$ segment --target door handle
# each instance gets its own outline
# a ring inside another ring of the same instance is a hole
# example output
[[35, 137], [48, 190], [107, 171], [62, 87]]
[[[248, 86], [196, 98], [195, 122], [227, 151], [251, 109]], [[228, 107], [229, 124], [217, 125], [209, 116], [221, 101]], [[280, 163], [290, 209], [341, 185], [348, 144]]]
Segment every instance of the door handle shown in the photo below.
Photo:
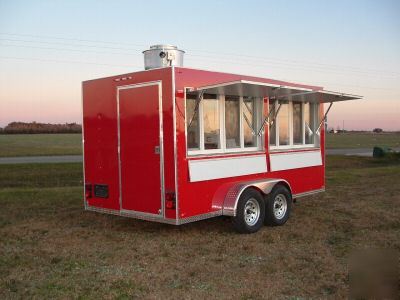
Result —
[[154, 153], [159, 155], [160, 153], [160, 146], [155, 146], [154, 152], [156, 152]]

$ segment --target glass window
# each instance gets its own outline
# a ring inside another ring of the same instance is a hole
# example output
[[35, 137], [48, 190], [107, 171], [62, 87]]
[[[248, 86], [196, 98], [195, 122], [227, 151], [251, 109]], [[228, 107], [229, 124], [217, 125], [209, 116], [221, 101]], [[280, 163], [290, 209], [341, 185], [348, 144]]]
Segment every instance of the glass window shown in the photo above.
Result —
[[[291, 146], [295, 147], [305, 145], [313, 145], [317, 146], [319, 142], [319, 139], [315, 132], [318, 125], [318, 104], [316, 103], [282, 101], [271, 100], [269, 103], [269, 107], [270, 111], [277, 111], [280, 104], [280, 108], [277, 116], [275, 119], [277, 121], [269, 125], [269, 144], [274, 147], [285, 146]], [[273, 120], [275, 116], [272, 112], [270, 119]]]
[[186, 107], [187, 129], [187, 140], [188, 148], [189, 150], [200, 149], [199, 144], [200, 137], [199, 126], [199, 109], [195, 112], [196, 105], [197, 101], [197, 99], [195, 95], [187, 95]]
[[255, 134], [252, 133], [256, 131], [256, 98], [250, 97], [243, 97], [243, 116], [244, 120], [243, 122], [244, 130], [243, 135], [244, 133], [244, 147], [255, 147], [257, 144], [257, 138]]
[[260, 122], [261, 115], [258, 102], [260, 98], [232, 96], [227, 96], [211, 94], [204, 94], [200, 102], [198, 102], [197, 95], [189, 94], [186, 95], [186, 114], [187, 148], [190, 154], [222, 153], [253, 150], [249, 147], [257, 148], [259, 143], [260, 138], [255, 133], [258, 129]]
[[225, 96], [225, 121], [226, 143], [226, 148], [241, 148], [240, 137], [240, 97], [234, 96]]
[[217, 99], [216, 95], [204, 94], [203, 99], [203, 115], [204, 137], [204, 149], [221, 149], [220, 140], [220, 126], [219, 107], [219, 103]]
[[278, 116], [279, 137], [279, 145], [288, 145], [290, 144], [289, 135], [289, 104], [287, 103], [282, 103]]
[[[276, 120], [274, 120], [275, 117], [276, 107], [276, 101], [274, 100], [270, 100], [269, 103], [269, 112], [268, 112], [270, 117], [269, 124], [269, 142], [271, 146], [276, 146]], [[275, 121], [274, 122], [270, 122], [273, 120]]]
[[302, 103], [300, 102], [293, 102], [293, 144], [303, 144], [303, 139], [302, 130], [303, 126], [302, 113]]

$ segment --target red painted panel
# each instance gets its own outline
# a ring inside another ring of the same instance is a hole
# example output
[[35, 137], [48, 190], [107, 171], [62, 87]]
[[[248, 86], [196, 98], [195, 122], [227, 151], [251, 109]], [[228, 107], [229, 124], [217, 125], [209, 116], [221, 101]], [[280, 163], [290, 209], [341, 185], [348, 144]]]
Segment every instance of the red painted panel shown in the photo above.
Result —
[[119, 95], [120, 127], [120, 148], [121, 170], [122, 209], [158, 214], [161, 206], [160, 154], [155, 152], [155, 148], [160, 146], [159, 94], [159, 84], [155, 84], [120, 90]]
[[87, 199], [88, 205], [103, 208], [119, 210], [119, 186], [118, 165], [117, 160], [118, 156], [117, 147], [117, 124], [116, 119], [117, 115], [115, 87], [109, 81], [92, 81], [83, 83], [83, 125], [85, 182], [93, 184], [106, 184], [109, 188], [109, 198], [98, 198], [94, 197]]

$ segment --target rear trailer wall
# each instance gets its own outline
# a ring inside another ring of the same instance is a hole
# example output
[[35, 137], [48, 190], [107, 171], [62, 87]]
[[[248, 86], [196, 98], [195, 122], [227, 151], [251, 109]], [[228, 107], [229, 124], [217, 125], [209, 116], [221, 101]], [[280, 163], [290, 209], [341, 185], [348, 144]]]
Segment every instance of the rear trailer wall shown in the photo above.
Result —
[[[101, 209], [106, 212], [119, 214], [121, 208], [120, 187], [120, 168], [118, 150], [118, 139], [119, 135], [117, 99], [118, 89], [124, 86], [160, 81], [162, 125], [164, 174], [163, 179], [165, 192], [175, 193], [174, 143], [173, 100], [173, 68], [164, 68], [87, 81], [83, 83], [83, 109], [84, 171], [85, 183], [108, 185], [108, 198], [96, 197], [92, 192], [92, 197], [85, 200], [88, 209]], [[146, 168], [131, 173], [133, 177], [129, 179], [134, 184], [140, 182], [144, 179], [150, 181], [156, 179], [147, 177]], [[176, 207], [172, 208], [165, 208], [165, 212], [161, 212], [165, 219], [176, 219]], [[149, 159], [154, 159], [154, 153], [149, 153]], [[142, 100], [145, 106], [146, 96]], [[135, 197], [135, 195], [127, 195], [127, 197]], [[134, 128], [132, 128], [132, 135], [134, 135]]]

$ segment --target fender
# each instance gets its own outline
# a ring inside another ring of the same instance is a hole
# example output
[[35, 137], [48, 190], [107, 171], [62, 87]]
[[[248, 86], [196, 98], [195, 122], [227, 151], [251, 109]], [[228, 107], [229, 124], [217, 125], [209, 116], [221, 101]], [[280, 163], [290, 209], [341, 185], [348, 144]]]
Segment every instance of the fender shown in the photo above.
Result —
[[271, 179], [243, 182], [238, 183], [232, 186], [227, 192], [223, 203], [222, 214], [226, 216], [236, 216], [237, 205], [240, 197], [244, 190], [250, 187], [252, 187], [258, 190], [263, 194], [266, 195], [270, 193], [276, 184], [283, 183], [289, 190], [292, 194], [292, 190], [289, 183], [283, 179], [275, 179], [271, 178]]

